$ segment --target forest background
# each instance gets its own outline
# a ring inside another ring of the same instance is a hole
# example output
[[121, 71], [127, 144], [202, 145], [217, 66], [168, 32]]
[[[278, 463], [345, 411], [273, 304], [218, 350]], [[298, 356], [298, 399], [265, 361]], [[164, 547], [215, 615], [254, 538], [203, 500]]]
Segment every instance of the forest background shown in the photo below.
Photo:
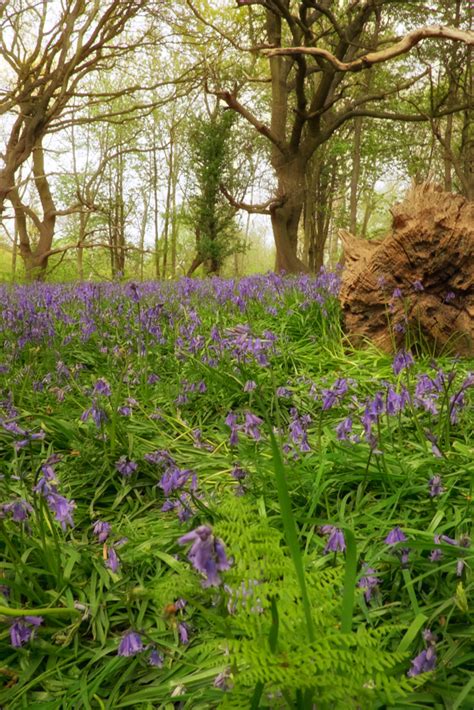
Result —
[[[274, 268], [316, 271], [324, 263], [332, 267], [340, 257], [339, 228], [372, 239], [382, 236], [390, 225], [390, 208], [411, 182], [434, 181], [474, 199], [474, 147], [472, 33], [473, 4], [466, 0], [427, 2], [416, 0], [279, 0], [230, 2], [125, 0], [121, 2], [16, 0], [0, 3], [0, 279], [54, 279], [168, 278], [185, 274], [240, 275]], [[409, 38], [404, 51], [392, 51], [402, 37]]]

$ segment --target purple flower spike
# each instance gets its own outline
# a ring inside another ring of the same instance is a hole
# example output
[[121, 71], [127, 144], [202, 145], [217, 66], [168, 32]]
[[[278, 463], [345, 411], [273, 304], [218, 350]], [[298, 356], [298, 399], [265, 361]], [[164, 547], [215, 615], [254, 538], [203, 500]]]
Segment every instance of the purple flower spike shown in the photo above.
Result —
[[349, 439], [349, 434], [351, 433], [353, 424], [351, 416], [349, 416], [337, 425], [335, 430], [336, 432], [337, 439], [341, 441]]
[[456, 569], [456, 575], [459, 577], [461, 577], [465, 566], [465, 562], [464, 559], [460, 558], [457, 560]]
[[245, 415], [245, 419], [244, 423], [243, 428], [244, 433], [252, 438], [256, 441], [259, 441], [261, 438], [261, 434], [259, 428], [260, 424], [264, 421], [256, 415], [249, 411]]
[[402, 350], [396, 354], [392, 364], [393, 371], [396, 376], [403, 370], [409, 367], [414, 364], [414, 360], [412, 354]]
[[430, 492], [429, 491], [430, 497], [436, 497], [442, 494], [445, 490], [442, 484], [441, 478], [438, 474], [429, 480]]
[[110, 534], [111, 530], [110, 523], [98, 520], [94, 523], [93, 530], [93, 534], [98, 537], [98, 542], [101, 543], [105, 542]]
[[105, 562], [106, 567], [110, 569], [113, 574], [117, 572], [120, 565], [120, 560], [114, 548], [110, 547], [108, 550], [108, 556]]
[[109, 385], [105, 379], [101, 378], [100, 377], [95, 384], [94, 388], [94, 392], [98, 394], [100, 394], [107, 397], [110, 397], [111, 393], [110, 385]]
[[72, 516], [72, 512], [75, 507], [75, 503], [72, 499], [71, 501], [62, 496], [54, 492], [47, 495], [47, 502], [50, 509], [55, 515], [56, 520], [60, 523], [64, 532], [68, 526], [73, 527], [74, 525]]
[[329, 535], [326, 545], [324, 549], [324, 554], [327, 554], [329, 552], [343, 552], [346, 548], [344, 536], [342, 531], [334, 526], [330, 525], [326, 525], [321, 527], [321, 533]]
[[435, 669], [437, 659], [435, 650], [433, 646], [430, 646], [429, 648], [423, 651], [411, 661], [412, 665], [407, 674], [410, 678], [433, 670]]
[[239, 426], [237, 423], [237, 416], [234, 412], [230, 412], [225, 419], [225, 424], [231, 429], [229, 442], [230, 446], [236, 446], [238, 443], [238, 436]]
[[214, 680], [213, 685], [217, 688], [223, 691], [229, 690], [234, 686], [230, 679], [231, 672], [230, 669], [227, 669], [222, 672], [218, 674]]
[[214, 537], [211, 527], [203, 525], [178, 539], [179, 544], [183, 545], [193, 543], [188, 554], [188, 559], [196, 570], [204, 575], [205, 578], [202, 583], [202, 587], [219, 586], [221, 582], [218, 572], [229, 569], [230, 563], [226, 555], [224, 544], [220, 539]]
[[115, 466], [118, 472], [122, 475], [126, 477], [130, 476], [138, 469], [138, 465], [135, 461], [129, 460], [124, 456], [123, 456], [116, 462]]
[[11, 645], [15, 648], [19, 648], [27, 643], [32, 637], [34, 633], [34, 629], [43, 623], [43, 618], [39, 616], [26, 616], [22, 618], [16, 619], [10, 628], [10, 635]]
[[26, 500], [23, 499], [3, 504], [0, 508], [0, 518], [6, 514], [10, 514], [13, 521], [16, 522], [22, 522], [28, 519], [29, 514], [33, 511], [32, 507]]
[[186, 645], [189, 641], [189, 626], [185, 623], [187, 622], [182, 622], [178, 623], [178, 633], [180, 641], [181, 644]]
[[367, 603], [369, 603], [372, 597], [373, 592], [377, 590], [379, 585], [380, 580], [375, 574], [375, 570], [371, 568], [364, 564], [364, 576], [360, 578], [358, 583], [358, 587], [364, 591], [364, 596]]
[[122, 638], [119, 645], [117, 653], [119, 656], [123, 656], [128, 657], [133, 656], [139, 653], [144, 650], [143, 644], [141, 636], [137, 633], [132, 631], [125, 634]]
[[384, 541], [386, 545], [393, 545], [397, 543], [406, 541], [408, 539], [399, 527], [396, 527], [391, 530], [387, 536]]
[[151, 651], [149, 658], [149, 665], [154, 667], [161, 668], [163, 667], [164, 659], [162, 655], [155, 649]]

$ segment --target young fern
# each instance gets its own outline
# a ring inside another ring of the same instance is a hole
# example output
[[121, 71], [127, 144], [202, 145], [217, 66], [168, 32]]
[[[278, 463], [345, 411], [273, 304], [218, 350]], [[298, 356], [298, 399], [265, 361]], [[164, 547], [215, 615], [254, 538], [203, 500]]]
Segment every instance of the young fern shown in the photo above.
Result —
[[[370, 629], [360, 625], [355, 632], [342, 633], [340, 621], [344, 570], [332, 568], [324, 570], [314, 568], [313, 560], [307, 557], [305, 572], [316, 640], [309, 642], [299, 583], [291, 556], [284, 543], [282, 533], [265, 518], [260, 517], [254, 505], [243, 497], [221, 502], [220, 515], [213, 528], [216, 535], [224, 541], [233, 559], [232, 567], [224, 575], [224, 585], [218, 593], [214, 590], [202, 590], [201, 600], [193, 593], [194, 602], [202, 609], [210, 603], [221, 612], [227, 606], [227, 616], [223, 625], [222, 616], [209, 610], [206, 616], [209, 627], [201, 630], [209, 640], [205, 645], [211, 652], [208, 657], [218, 659], [220, 671], [224, 662], [231, 671], [231, 687], [223, 696], [219, 707], [228, 708], [248, 707], [250, 697], [262, 694], [255, 707], [265, 708], [306, 707], [297, 698], [311, 697], [319, 710], [330, 708], [374, 708], [385, 702], [390, 703], [411, 691], [416, 683], [394, 668], [406, 659], [406, 654], [390, 650], [389, 644], [394, 628]], [[184, 592], [190, 591], [189, 570], [183, 571], [175, 586]]]

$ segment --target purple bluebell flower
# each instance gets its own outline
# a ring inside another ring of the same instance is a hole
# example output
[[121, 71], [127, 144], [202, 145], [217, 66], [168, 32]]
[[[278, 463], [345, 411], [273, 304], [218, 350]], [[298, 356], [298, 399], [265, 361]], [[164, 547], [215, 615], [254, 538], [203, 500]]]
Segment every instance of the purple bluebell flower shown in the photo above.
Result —
[[117, 470], [122, 476], [128, 477], [132, 475], [137, 469], [138, 465], [135, 461], [127, 459], [125, 456], [121, 456], [119, 460], [114, 464]]
[[456, 297], [455, 293], [451, 291], [449, 291], [445, 294], [444, 298], [444, 302], [447, 303], [449, 303], [453, 301]]
[[230, 446], [236, 446], [238, 443], [238, 433], [240, 428], [237, 423], [238, 419], [236, 414], [232, 412], [229, 412], [225, 420], [225, 424], [231, 429], [229, 442]]
[[401, 529], [397, 526], [391, 530], [387, 536], [384, 541], [386, 545], [393, 545], [407, 540], [406, 536]]
[[443, 556], [443, 552], [439, 549], [434, 549], [431, 553], [429, 558], [431, 562], [436, 562], [440, 560]]
[[445, 490], [442, 484], [441, 476], [437, 475], [432, 477], [429, 481], [429, 485], [430, 489], [429, 493], [430, 497], [436, 497], [442, 494]]
[[243, 429], [244, 433], [252, 438], [256, 441], [259, 441], [261, 438], [261, 434], [259, 428], [263, 421], [261, 418], [249, 411], [245, 412], [245, 420], [243, 425]]
[[141, 636], [136, 632], [130, 631], [125, 634], [122, 638], [119, 645], [117, 653], [120, 656], [128, 657], [133, 656], [143, 651], [144, 648]]
[[180, 521], [181, 522], [185, 522], [193, 516], [194, 512], [190, 503], [190, 497], [187, 493], [183, 493], [175, 500], [167, 499], [161, 509], [164, 512], [175, 510]]
[[343, 552], [346, 548], [346, 546], [343, 532], [339, 529], [334, 526], [330, 525], [326, 525], [321, 527], [321, 533], [329, 535], [328, 539], [323, 552], [326, 554], [329, 552]]
[[397, 288], [394, 289], [392, 294], [392, 298], [397, 299], [401, 299], [403, 296], [403, 294], [401, 289], [397, 287]]
[[234, 686], [230, 678], [231, 676], [231, 672], [230, 668], [229, 668], [218, 674], [214, 680], [213, 685], [217, 688], [223, 691], [229, 690]]
[[81, 415], [80, 420], [86, 422], [91, 417], [96, 427], [100, 428], [102, 424], [106, 422], [108, 418], [105, 410], [98, 406], [95, 401], [92, 406], [84, 411]]
[[403, 387], [399, 395], [390, 385], [387, 390], [386, 403], [386, 411], [388, 415], [392, 416], [397, 414], [401, 412], [406, 406], [410, 401], [410, 396], [407, 389]]
[[339, 440], [349, 440], [349, 436], [352, 430], [353, 423], [352, 419], [349, 415], [348, 417], [338, 424], [335, 429], [337, 438]]
[[188, 644], [189, 640], [189, 627], [187, 623], [185, 622], [179, 622], [178, 625], [178, 632], [180, 643], [184, 645]]
[[120, 564], [120, 560], [113, 546], [109, 546], [107, 552], [107, 558], [105, 562], [105, 566], [111, 570], [111, 572], [115, 573], [118, 571]]
[[191, 477], [191, 482], [190, 489], [194, 492], [197, 488], [197, 476], [194, 471], [187, 469], [181, 469], [177, 466], [173, 464], [168, 467], [164, 473], [159, 483], [159, 485], [164, 492], [165, 496], [170, 496], [173, 491], [183, 488], [183, 487]]
[[28, 519], [29, 515], [33, 510], [32, 506], [24, 499], [20, 499], [9, 503], [5, 503], [0, 506], [0, 518], [7, 514], [11, 515], [12, 520], [15, 522], [22, 522]]
[[283, 386], [281, 386], [276, 389], [276, 393], [277, 397], [284, 398], [290, 398], [293, 396], [292, 395], [291, 391], [287, 388]]
[[256, 382], [252, 380], [248, 380], [244, 385], [243, 391], [247, 393], [255, 390], [257, 386]]
[[48, 494], [46, 498], [49, 508], [55, 515], [56, 520], [61, 524], [63, 531], [67, 530], [67, 526], [73, 527], [74, 525], [72, 513], [76, 505], [73, 500], [69, 500], [63, 496], [54, 492]]
[[14, 648], [18, 648], [26, 644], [32, 637], [34, 633], [34, 629], [43, 623], [43, 618], [39, 616], [24, 616], [26, 617], [16, 618], [10, 627], [10, 636], [11, 644]]
[[309, 444], [307, 436], [307, 428], [311, 421], [310, 415], [306, 415], [300, 416], [296, 408], [292, 408], [290, 412], [292, 418], [289, 424], [289, 435], [292, 442], [299, 447], [300, 452], [307, 452], [311, 450]]
[[365, 575], [361, 577], [358, 583], [358, 587], [363, 590], [365, 599], [368, 604], [372, 597], [374, 591], [378, 589], [380, 581], [376, 575], [375, 570], [371, 568], [366, 565], [365, 564], [363, 570]]
[[101, 543], [105, 542], [109, 536], [111, 531], [111, 525], [107, 522], [98, 520], [94, 523], [93, 530], [93, 534], [98, 537], [98, 542]]
[[416, 292], [420, 292], [424, 291], [424, 287], [422, 283], [422, 282], [418, 279], [412, 283], [413, 290]]
[[396, 354], [392, 364], [393, 371], [395, 375], [399, 375], [401, 371], [408, 368], [414, 364], [414, 360], [412, 355], [408, 352], [401, 350]]
[[232, 477], [238, 481], [242, 481], [246, 478], [248, 474], [243, 468], [238, 465], [234, 465], [234, 466], [231, 472]]
[[456, 575], [461, 578], [465, 565], [465, 561], [462, 557], [457, 560], [456, 569]]
[[330, 389], [323, 389], [322, 394], [323, 395], [322, 410], [328, 410], [340, 402], [348, 390], [348, 382], [346, 378], [338, 378], [334, 383]]
[[409, 548], [402, 548], [400, 552], [401, 552], [400, 557], [401, 566], [403, 567], [407, 567], [409, 562], [409, 556], [410, 552]]
[[378, 391], [374, 396], [373, 400], [371, 401], [370, 406], [372, 412], [375, 418], [377, 418], [384, 413], [385, 409], [385, 403], [384, 398], [382, 392]]
[[96, 382], [94, 386], [94, 393], [102, 395], [106, 397], [110, 397], [111, 391], [109, 383], [103, 378], [99, 378]]
[[411, 661], [411, 667], [407, 674], [410, 677], [418, 676], [423, 673], [429, 672], [435, 669], [437, 658], [435, 650], [433, 646], [428, 646], [430, 647], [423, 651]]
[[158, 668], [162, 668], [164, 663], [164, 659], [163, 655], [159, 653], [156, 649], [153, 649], [150, 654], [148, 662], [150, 666], [156, 667]]
[[202, 587], [217, 586], [222, 582], [217, 572], [219, 572], [229, 569], [230, 563], [226, 555], [224, 544], [219, 538], [215, 538], [212, 532], [212, 528], [206, 525], [202, 525], [178, 539], [179, 544], [183, 545], [193, 543], [188, 553], [188, 559], [196, 570], [205, 576], [205, 578], [202, 583]]
[[165, 450], [157, 450], [150, 453], [144, 455], [144, 460], [152, 464], [159, 465], [171, 465], [176, 463], [169, 453]]
[[438, 534], [434, 536], [434, 540], [435, 544], [439, 544], [442, 542], [453, 546], [457, 546], [458, 544], [457, 540], [443, 534], [441, 535]]

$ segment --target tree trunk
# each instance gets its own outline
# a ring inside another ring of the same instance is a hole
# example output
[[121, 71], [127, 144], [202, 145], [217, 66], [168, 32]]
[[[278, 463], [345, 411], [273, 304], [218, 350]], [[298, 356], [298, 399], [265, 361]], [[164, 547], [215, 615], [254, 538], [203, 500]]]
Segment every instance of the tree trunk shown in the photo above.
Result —
[[139, 242], [140, 252], [140, 280], [143, 281], [144, 277], [144, 269], [145, 247], [145, 238], [148, 219], [149, 205], [150, 200], [149, 197], [149, 192], [145, 191], [143, 208], [143, 212], [140, 231], [140, 238]]
[[[45, 173], [43, 149], [40, 138], [35, 145], [32, 153], [33, 161], [33, 173], [36, 189], [41, 203], [42, 213], [42, 220], [34, 211], [22, 203], [17, 187], [11, 187], [8, 196], [15, 212], [15, 223], [19, 239], [19, 251], [24, 263], [27, 281], [44, 280], [48, 263], [48, 259], [53, 240], [56, 220], [56, 209]], [[36, 246], [32, 248], [29, 234], [27, 217], [31, 220], [38, 234], [38, 240]]]
[[444, 188], [447, 192], [451, 192], [453, 187], [452, 182], [452, 143], [453, 115], [451, 114], [447, 116], [444, 140], [445, 147], [443, 156], [444, 162]]
[[160, 265], [159, 242], [159, 228], [158, 197], [158, 167], [157, 163], [156, 132], [156, 128], [154, 125], [153, 134], [153, 142], [154, 140], [152, 155], [152, 186], [153, 194], [154, 216], [154, 233], [155, 265], [155, 275], [156, 279], [160, 279]]
[[466, 78], [467, 94], [469, 98], [469, 105], [467, 109], [464, 113], [464, 120], [462, 132], [462, 153], [463, 171], [465, 179], [465, 183], [463, 191], [468, 200], [474, 201], [474, 94], [474, 85], [473, 54], [472, 47], [469, 47], [467, 53], [468, 59], [467, 74]]
[[278, 185], [278, 195], [282, 195], [283, 203], [271, 211], [271, 219], [276, 249], [276, 262], [275, 267], [276, 271], [282, 271], [290, 273], [308, 272], [308, 268], [297, 255], [298, 231], [300, 220], [303, 210], [305, 198], [305, 165], [302, 160], [294, 158], [288, 161], [274, 161], [273, 166], [277, 175]]
[[350, 230], [354, 235], [357, 234], [357, 217], [358, 195], [361, 161], [361, 147], [362, 125], [362, 117], [356, 117], [354, 121], [354, 136], [352, 162], [351, 188], [350, 195]]
[[174, 168], [174, 139], [173, 130], [171, 130], [170, 137], [170, 148], [168, 168], [168, 175], [164, 223], [163, 238], [163, 261], [162, 272], [163, 278], [166, 278], [168, 255], [168, 250], [170, 226], [172, 195], [172, 188]]

